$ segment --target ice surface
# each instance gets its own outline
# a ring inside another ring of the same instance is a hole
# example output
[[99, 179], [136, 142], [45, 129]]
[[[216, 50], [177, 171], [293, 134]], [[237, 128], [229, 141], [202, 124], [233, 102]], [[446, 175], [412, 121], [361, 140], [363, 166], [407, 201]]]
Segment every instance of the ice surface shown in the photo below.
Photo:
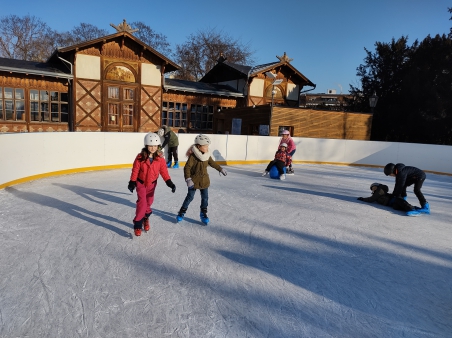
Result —
[[[422, 190], [431, 206], [432, 214], [412, 218], [384, 206], [357, 201], [358, 196], [370, 196], [369, 183], [380, 182], [393, 188], [394, 180], [384, 175], [381, 169], [319, 165], [295, 165], [295, 174], [282, 181], [260, 176], [266, 165], [227, 166], [228, 176], [223, 177], [210, 168], [211, 186], [209, 190], [209, 225], [203, 227], [199, 219], [200, 194], [196, 194], [183, 222], [176, 224], [175, 217], [185, 197], [186, 189], [182, 169], [169, 169], [177, 190], [173, 195], [160, 178], [151, 217], [151, 231], [138, 238], [133, 236], [132, 221], [136, 196], [127, 191], [130, 169], [83, 173], [42, 179], [0, 190], [0, 325], [0, 337], [433, 337], [452, 337], [452, 228], [451, 221], [452, 177], [428, 174]], [[410, 188], [408, 202], [420, 205]]]

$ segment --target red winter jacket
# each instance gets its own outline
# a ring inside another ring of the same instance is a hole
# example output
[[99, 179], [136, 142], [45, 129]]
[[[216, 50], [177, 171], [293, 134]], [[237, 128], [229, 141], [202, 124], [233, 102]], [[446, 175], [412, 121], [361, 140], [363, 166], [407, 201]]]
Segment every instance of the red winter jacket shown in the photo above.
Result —
[[292, 162], [291, 157], [287, 151], [278, 150], [275, 154], [275, 160], [277, 160], [281, 161], [285, 163], [285, 166], [289, 166], [291, 163]]
[[139, 153], [133, 163], [132, 171], [130, 179], [132, 181], [137, 181], [137, 179], [141, 180], [146, 187], [147, 187], [153, 182], [157, 180], [160, 174], [165, 182], [170, 179], [165, 159], [161, 157], [158, 157], [151, 162], [149, 160], [141, 161], [142, 155]]

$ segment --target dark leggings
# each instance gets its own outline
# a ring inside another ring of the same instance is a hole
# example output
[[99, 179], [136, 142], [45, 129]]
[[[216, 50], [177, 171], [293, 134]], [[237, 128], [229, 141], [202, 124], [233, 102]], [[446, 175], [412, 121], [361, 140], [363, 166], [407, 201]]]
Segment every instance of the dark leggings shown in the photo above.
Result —
[[174, 161], [177, 162], [178, 162], [178, 153], [177, 151], [178, 147], [176, 146], [174, 147], [168, 147], [168, 162], [172, 162], [172, 158], [174, 157]]
[[406, 190], [408, 186], [409, 186], [414, 183], [414, 193], [418, 199], [420, 203], [421, 207], [423, 207], [427, 202], [424, 196], [421, 191], [422, 186], [425, 180], [425, 178], [424, 178], [416, 180], [412, 183], [407, 184], [409, 185], [404, 186], [402, 191], [401, 196], [403, 197], [407, 196]]
[[[293, 159], [294, 152], [295, 154], [296, 150], [297, 149], [292, 150], [289, 154]], [[291, 169], [292, 165], [292, 161], [289, 166]]]
[[275, 165], [277, 168], [280, 175], [282, 175], [284, 174], [284, 170], [283, 168], [285, 167], [285, 163], [282, 161], [276, 160], [274, 160], [270, 162], [266, 169], [267, 172], [269, 172], [272, 166]]

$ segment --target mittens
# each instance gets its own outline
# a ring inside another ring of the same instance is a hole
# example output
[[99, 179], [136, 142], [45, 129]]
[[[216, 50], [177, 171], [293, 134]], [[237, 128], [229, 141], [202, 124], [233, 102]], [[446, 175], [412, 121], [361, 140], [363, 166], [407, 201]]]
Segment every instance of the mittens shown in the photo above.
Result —
[[165, 181], [166, 185], [171, 188], [173, 194], [174, 192], [175, 194], [176, 188], [175, 184], [171, 181], [171, 180], [170, 178], [169, 180]]
[[194, 188], [194, 184], [191, 178], [187, 178], [186, 180], [187, 186], [189, 189], [193, 189]]
[[128, 188], [130, 191], [130, 192], [134, 193], [133, 192], [136, 187], [136, 181], [129, 181]]
[[224, 169], [223, 169], [219, 172], [225, 176], [227, 176], [227, 171]]

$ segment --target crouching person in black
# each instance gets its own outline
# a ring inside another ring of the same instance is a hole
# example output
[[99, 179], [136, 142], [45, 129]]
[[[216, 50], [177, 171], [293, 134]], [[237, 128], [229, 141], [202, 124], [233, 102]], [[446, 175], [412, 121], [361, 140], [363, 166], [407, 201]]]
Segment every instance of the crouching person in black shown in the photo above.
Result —
[[415, 210], [415, 207], [411, 205], [405, 200], [402, 198], [396, 198], [395, 197], [393, 201], [393, 195], [388, 193], [389, 189], [386, 185], [378, 183], [373, 183], [370, 185], [370, 189], [372, 192], [372, 196], [364, 198], [359, 196], [358, 200], [370, 203], [376, 202], [382, 205], [387, 206], [392, 206], [396, 210], [401, 210], [406, 212]]
[[407, 212], [407, 216], [416, 216], [420, 214], [430, 214], [430, 209], [429, 204], [426, 200], [421, 190], [423, 184], [426, 178], [426, 175], [424, 171], [418, 168], [410, 166], [406, 166], [401, 163], [395, 164], [389, 163], [385, 166], [384, 171], [385, 175], [395, 177], [395, 184], [393, 192], [394, 202], [399, 198], [403, 199], [407, 199], [407, 193], [406, 191], [408, 186], [415, 185], [413, 190], [420, 203], [421, 207], [415, 207], [415, 210]]

